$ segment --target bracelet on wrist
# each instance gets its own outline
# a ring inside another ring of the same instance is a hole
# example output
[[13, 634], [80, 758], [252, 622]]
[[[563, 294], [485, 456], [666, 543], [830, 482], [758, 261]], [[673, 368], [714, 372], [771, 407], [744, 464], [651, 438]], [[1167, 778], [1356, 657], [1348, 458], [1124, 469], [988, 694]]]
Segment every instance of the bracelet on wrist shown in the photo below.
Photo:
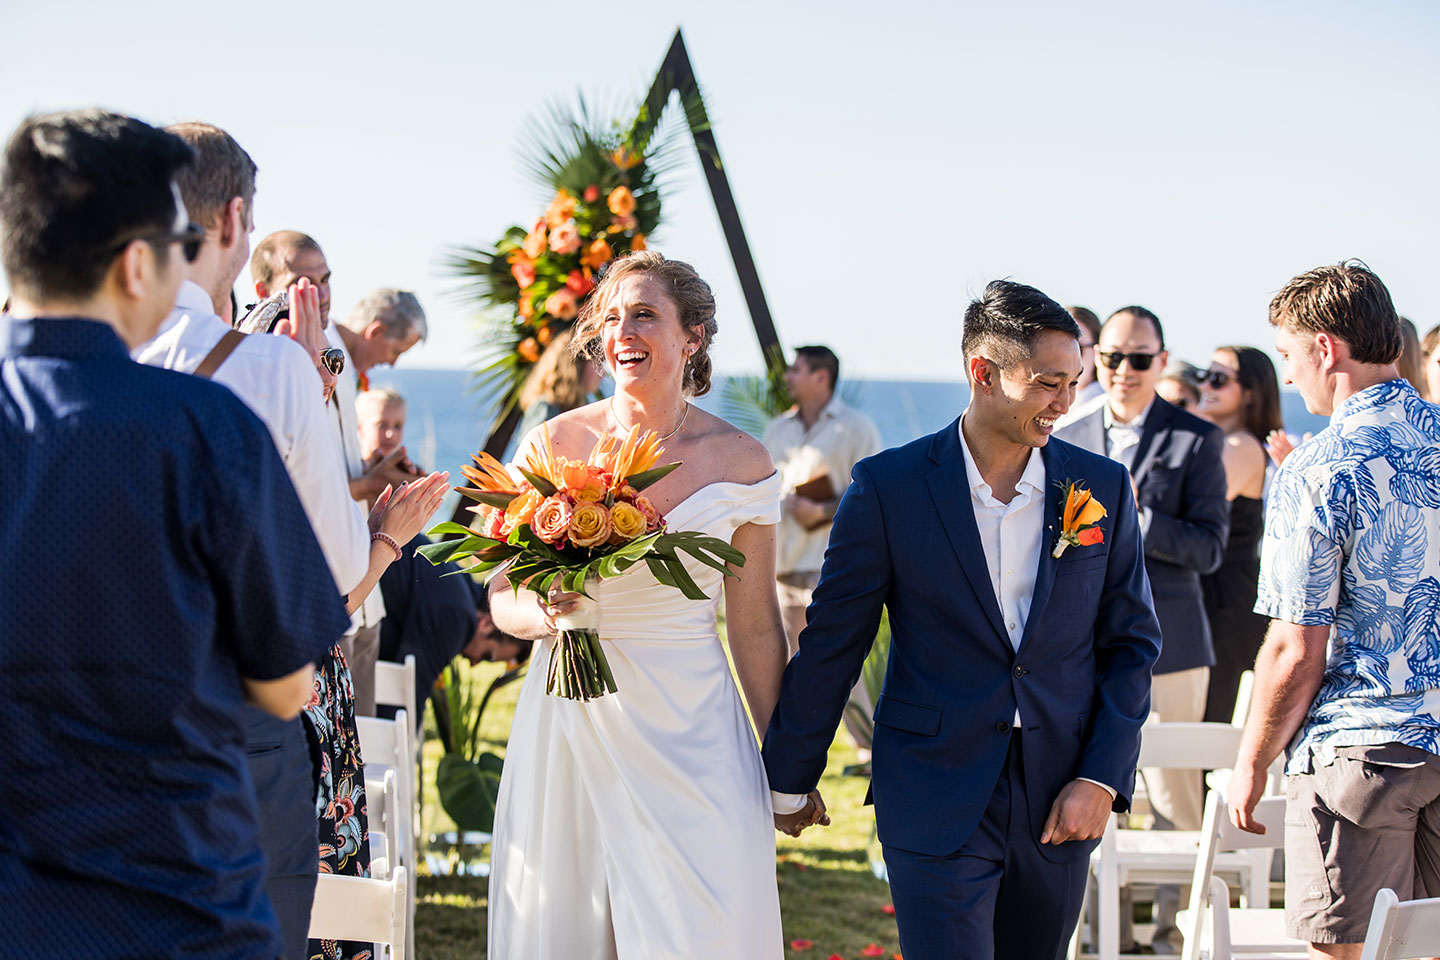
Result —
[[391, 536], [383, 532], [378, 531], [371, 534], [370, 538], [371, 542], [383, 542], [395, 552], [395, 560], [397, 561], [403, 558], [403, 552], [398, 542]]

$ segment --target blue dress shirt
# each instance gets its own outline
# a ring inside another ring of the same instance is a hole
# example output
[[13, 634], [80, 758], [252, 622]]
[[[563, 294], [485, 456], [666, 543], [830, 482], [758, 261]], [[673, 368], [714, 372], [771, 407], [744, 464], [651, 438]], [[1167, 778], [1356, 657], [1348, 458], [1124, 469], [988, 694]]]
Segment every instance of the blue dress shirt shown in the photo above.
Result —
[[286, 676], [320, 657], [348, 625], [340, 594], [266, 428], [230, 391], [214, 383], [133, 363], [111, 327], [85, 318], [22, 320], [0, 315], [0, 729], [0, 904], [6, 957], [278, 957], [281, 947], [262, 885], [264, 870], [239, 716], [244, 678], [267, 680]]

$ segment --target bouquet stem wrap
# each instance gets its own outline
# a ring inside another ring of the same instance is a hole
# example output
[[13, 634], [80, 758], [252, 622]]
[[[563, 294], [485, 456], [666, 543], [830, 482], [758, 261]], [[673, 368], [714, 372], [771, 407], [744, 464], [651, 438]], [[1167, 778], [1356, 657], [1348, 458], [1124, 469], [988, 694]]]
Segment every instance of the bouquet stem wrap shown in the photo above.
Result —
[[616, 685], [599, 640], [600, 609], [598, 603], [589, 597], [580, 596], [576, 611], [554, 619], [559, 632], [547, 673], [547, 694], [583, 702], [616, 691]]

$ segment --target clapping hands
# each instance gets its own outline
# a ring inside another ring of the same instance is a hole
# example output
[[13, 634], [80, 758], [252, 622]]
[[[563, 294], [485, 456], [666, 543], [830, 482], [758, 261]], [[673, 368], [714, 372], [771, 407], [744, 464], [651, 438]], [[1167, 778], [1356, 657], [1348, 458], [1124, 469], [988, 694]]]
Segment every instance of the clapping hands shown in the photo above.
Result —
[[774, 815], [776, 829], [792, 837], [799, 837], [803, 830], [814, 825], [829, 826], [831, 821], [826, 811], [826, 807], [818, 789], [810, 792], [807, 797], [805, 806], [795, 813]]

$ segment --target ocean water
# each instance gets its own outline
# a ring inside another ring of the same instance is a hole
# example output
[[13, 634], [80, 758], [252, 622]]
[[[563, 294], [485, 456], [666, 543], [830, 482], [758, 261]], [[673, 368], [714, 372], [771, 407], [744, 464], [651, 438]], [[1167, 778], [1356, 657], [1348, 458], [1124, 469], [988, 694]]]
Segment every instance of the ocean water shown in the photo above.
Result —
[[[407, 397], [408, 409], [405, 436], [408, 455], [423, 468], [450, 470], [453, 484], [461, 481], [459, 470], [485, 444], [491, 420], [492, 404], [470, 390], [471, 374], [467, 371], [400, 368], [373, 370], [370, 380], [374, 387], [387, 386]], [[841, 380], [841, 397], [874, 419], [886, 447], [899, 445], [944, 427], [962, 411], [968, 400], [968, 390], [962, 382], [875, 380]], [[1282, 410], [1287, 430], [1298, 435], [1323, 429], [1327, 420], [1306, 412], [1301, 397], [1292, 391], [1283, 391]], [[719, 377], [711, 393], [697, 401], [700, 408], [724, 416], [723, 379]], [[437, 516], [449, 517], [454, 503], [449, 500]]]

